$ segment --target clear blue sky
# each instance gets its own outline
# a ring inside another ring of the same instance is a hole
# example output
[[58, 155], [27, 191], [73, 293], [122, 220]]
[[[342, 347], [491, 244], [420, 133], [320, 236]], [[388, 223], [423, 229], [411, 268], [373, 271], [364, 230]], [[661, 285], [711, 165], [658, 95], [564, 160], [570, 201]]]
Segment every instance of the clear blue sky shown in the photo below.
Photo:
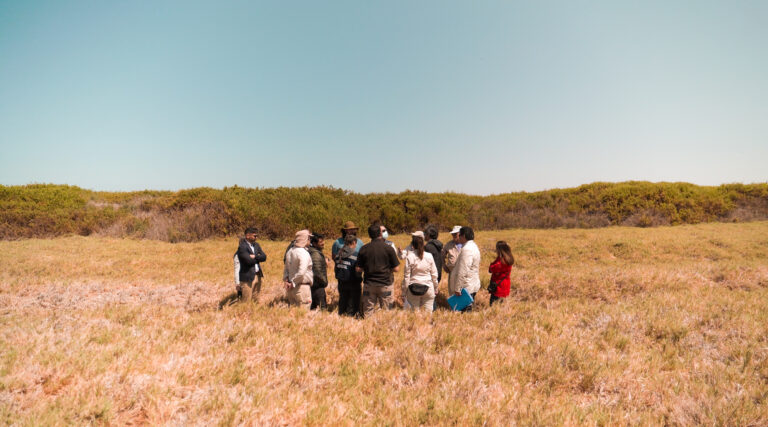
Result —
[[0, 184], [63, 183], [99, 190], [179, 189], [192, 187], [329, 185], [366, 193], [409, 189], [483, 194], [573, 186], [596, 181], [683, 181], [704, 184], [768, 182], [768, 1], [425, 1], [42, 1], [0, 0]]

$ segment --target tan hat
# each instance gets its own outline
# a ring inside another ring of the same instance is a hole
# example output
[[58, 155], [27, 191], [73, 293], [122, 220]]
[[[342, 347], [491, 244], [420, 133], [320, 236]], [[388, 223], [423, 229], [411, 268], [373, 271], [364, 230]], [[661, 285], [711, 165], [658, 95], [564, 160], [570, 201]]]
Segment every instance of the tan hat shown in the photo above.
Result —
[[309, 230], [301, 230], [296, 233], [294, 241], [294, 245], [297, 247], [306, 248], [309, 244], [309, 238], [310, 234]]
[[419, 237], [423, 239], [424, 239], [425, 235], [424, 235], [423, 231], [418, 231], [411, 233], [411, 236], [415, 237]]
[[455, 225], [457, 226], [454, 226], [450, 233], [451, 234], [455, 234], [459, 233], [461, 228], [463, 228], [459, 225]]
[[346, 221], [342, 229], [345, 230], [358, 229], [358, 228], [354, 223], [353, 221]]

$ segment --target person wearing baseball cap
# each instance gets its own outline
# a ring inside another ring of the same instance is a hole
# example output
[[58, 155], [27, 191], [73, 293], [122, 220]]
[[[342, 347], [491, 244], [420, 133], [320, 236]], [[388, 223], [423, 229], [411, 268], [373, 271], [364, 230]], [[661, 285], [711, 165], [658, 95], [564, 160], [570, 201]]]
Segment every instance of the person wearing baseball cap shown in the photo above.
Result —
[[[335, 259], [339, 251], [345, 244], [345, 238], [347, 234], [351, 234], [357, 236], [358, 228], [353, 221], [346, 221], [343, 225], [341, 229], [341, 233], [342, 235], [339, 239], [335, 240], [332, 246], [331, 251], [332, 258]], [[359, 252], [363, 245], [362, 239], [358, 238], [357, 241], [356, 252]]]
[[459, 233], [462, 227], [459, 225], [455, 225], [450, 232], [452, 239], [443, 246], [441, 254], [443, 260], [442, 265], [443, 270], [449, 275], [448, 279], [450, 282], [450, 275], [455, 265], [462, 247], [461, 243], [459, 241]]

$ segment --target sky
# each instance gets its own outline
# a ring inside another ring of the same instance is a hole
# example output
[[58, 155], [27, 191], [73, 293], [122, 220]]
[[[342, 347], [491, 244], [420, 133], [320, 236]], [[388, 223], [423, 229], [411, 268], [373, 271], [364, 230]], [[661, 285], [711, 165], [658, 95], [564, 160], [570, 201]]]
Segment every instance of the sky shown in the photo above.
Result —
[[660, 1], [453, 1], [449, 0], [247, 1], [42, 1], [0, 0], [0, 184], [57, 183], [104, 191], [171, 190], [198, 187], [332, 186], [362, 193], [411, 190], [487, 194], [572, 187], [596, 181], [681, 181], [704, 185], [768, 182], [768, 1]]

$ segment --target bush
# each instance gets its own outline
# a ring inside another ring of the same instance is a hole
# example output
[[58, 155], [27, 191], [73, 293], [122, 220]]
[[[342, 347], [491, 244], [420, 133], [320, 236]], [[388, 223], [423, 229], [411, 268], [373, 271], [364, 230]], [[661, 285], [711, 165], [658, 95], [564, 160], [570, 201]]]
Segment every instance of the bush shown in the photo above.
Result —
[[480, 230], [516, 228], [587, 228], [621, 225], [645, 227], [714, 221], [748, 221], [768, 218], [768, 184], [728, 184], [715, 187], [706, 187], [685, 183], [656, 183], [631, 181], [620, 183], [594, 183], [568, 189], [558, 189], [533, 193], [510, 193], [483, 197], [452, 193], [432, 193], [418, 192], [360, 194], [331, 187], [317, 187], [252, 189], [235, 186], [222, 189], [198, 188], [175, 192], [151, 191], [119, 193], [95, 192], [65, 185], [0, 186], [0, 239], [96, 233], [113, 236], [127, 236], [177, 242], [243, 233], [245, 227], [256, 226], [263, 238], [278, 239], [293, 236], [296, 230], [306, 228], [332, 236], [338, 235], [343, 221], [352, 220], [364, 229], [371, 221], [379, 220], [395, 233], [419, 229], [430, 223], [437, 224], [444, 231], [457, 224], [468, 225]]

